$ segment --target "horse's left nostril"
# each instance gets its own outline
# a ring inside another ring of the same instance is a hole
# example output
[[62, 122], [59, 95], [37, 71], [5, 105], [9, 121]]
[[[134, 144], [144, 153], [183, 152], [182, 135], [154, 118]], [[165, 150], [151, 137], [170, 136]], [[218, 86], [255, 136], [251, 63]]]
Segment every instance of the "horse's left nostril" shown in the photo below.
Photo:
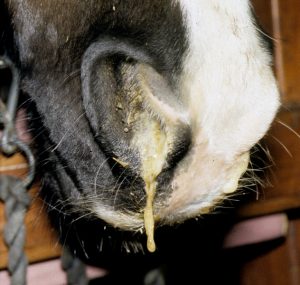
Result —
[[[145, 228], [149, 239], [149, 250], [154, 250], [153, 233], [155, 215], [153, 207], [159, 175], [166, 170], [172, 169], [183, 156], [189, 147], [191, 137], [188, 117], [179, 99], [180, 97], [171, 85], [170, 81], [158, 72], [153, 66], [151, 59], [135, 47], [121, 40], [102, 39], [102, 42], [93, 44], [87, 51], [83, 59], [82, 70], [83, 103], [92, 129], [102, 151], [107, 155], [108, 159], [122, 168], [121, 173], [125, 174], [126, 178], [133, 177], [133, 184], [142, 179], [144, 183], [144, 188], [138, 187], [138, 195], [146, 198], [146, 205], [142, 202], [144, 209]], [[128, 196], [128, 191], [120, 191]]]
[[182, 157], [188, 148], [190, 141], [190, 130], [187, 117], [183, 107], [180, 103], [179, 96], [170, 85], [169, 81], [152, 67], [154, 61], [142, 51], [123, 40], [112, 39], [108, 38], [94, 44], [87, 50], [82, 62], [82, 73], [83, 101], [87, 116], [96, 138], [100, 145], [101, 149], [113, 163], [124, 167], [125, 171], [134, 176], [141, 176], [144, 168], [145, 161], [151, 160], [151, 168], [160, 166], [160, 172], [165, 168], [172, 168]]

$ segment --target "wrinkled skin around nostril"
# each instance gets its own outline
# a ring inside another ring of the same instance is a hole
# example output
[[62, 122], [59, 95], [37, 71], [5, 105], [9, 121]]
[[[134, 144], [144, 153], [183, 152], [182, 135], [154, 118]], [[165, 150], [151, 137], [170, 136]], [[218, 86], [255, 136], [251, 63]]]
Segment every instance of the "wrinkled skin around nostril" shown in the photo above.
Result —
[[[112, 171], [118, 181], [128, 180], [127, 186], [121, 182], [115, 192], [122, 192], [123, 196], [115, 194], [114, 200], [120, 200], [121, 205], [124, 201], [124, 195], [138, 195], [143, 198], [139, 203], [139, 207], [135, 211], [143, 215], [145, 231], [148, 237], [147, 246], [150, 252], [155, 250], [154, 233], [154, 224], [158, 217], [156, 213], [156, 194], [163, 172], [170, 171], [188, 150], [191, 136], [188, 118], [169, 82], [151, 66], [151, 60], [136, 48], [125, 42], [108, 39], [102, 39], [98, 42], [93, 44], [85, 53], [82, 65], [82, 78], [83, 102], [86, 113], [95, 137], [100, 147], [106, 155]], [[123, 205], [119, 210], [126, 211]], [[138, 185], [135, 189], [133, 184]], [[165, 188], [163, 192], [167, 192]]]
[[83, 59], [82, 68], [83, 101], [90, 124], [96, 139], [111, 163], [112, 169], [131, 177], [141, 176], [143, 162], [147, 153], [144, 146], [148, 142], [155, 144], [157, 140], [161, 140], [161, 149], [157, 149], [157, 160], [163, 160], [160, 172], [164, 169], [168, 169], [175, 165], [188, 149], [190, 142], [190, 131], [187, 116], [166, 79], [155, 70], [149, 57], [128, 43], [114, 39], [102, 39], [87, 50]]

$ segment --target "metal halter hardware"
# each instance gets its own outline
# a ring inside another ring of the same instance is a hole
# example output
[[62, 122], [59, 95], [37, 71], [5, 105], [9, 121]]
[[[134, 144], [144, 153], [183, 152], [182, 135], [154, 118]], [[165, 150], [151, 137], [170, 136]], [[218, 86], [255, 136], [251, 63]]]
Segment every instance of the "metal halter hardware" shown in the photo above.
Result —
[[[18, 107], [20, 77], [17, 69], [10, 59], [6, 57], [0, 57], [0, 71], [7, 69], [11, 74], [11, 83], [7, 94], [0, 93], [0, 131], [3, 133], [0, 136], [0, 153], [10, 156], [17, 152], [21, 152], [26, 157], [29, 168], [27, 176], [23, 179], [8, 175], [0, 175], [0, 201], [2, 200], [5, 206], [6, 224], [4, 230], [4, 240], [8, 248], [8, 270], [11, 276], [11, 285], [25, 285], [28, 261], [24, 252], [25, 235], [26, 233], [24, 222], [25, 214], [30, 205], [31, 199], [27, 191], [34, 180], [36, 164], [35, 159], [28, 145], [20, 140], [17, 135], [16, 126], [15, 128], [17, 105]], [[79, 259], [74, 257], [65, 246], [62, 257], [62, 266], [67, 275], [67, 284], [88, 285], [88, 280], [85, 273], [85, 266]]]
[[28, 161], [29, 168], [29, 172], [27, 176], [23, 181], [24, 187], [28, 187], [32, 182], [34, 178], [35, 172], [35, 160], [33, 155], [30, 149], [27, 144], [23, 143], [17, 136], [15, 125], [16, 113], [19, 95], [19, 83], [20, 79], [18, 71], [15, 66], [8, 58], [4, 57], [0, 57], [0, 69], [9, 69], [12, 75], [12, 79], [9, 91], [6, 102], [5, 103], [1, 97], [0, 100], [0, 123], [3, 129], [2, 137], [0, 139], [0, 151], [7, 155], [11, 155], [18, 151], [22, 152], [26, 157]]
[[12, 62], [7, 57], [0, 57], [0, 70], [8, 70], [11, 74], [11, 83], [7, 94], [0, 93], [0, 123], [2, 134], [0, 138], [0, 153], [10, 156], [17, 152], [21, 152], [27, 159], [29, 167], [29, 171], [27, 175], [24, 179], [8, 175], [0, 175], [0, 198], [4, 203], [6, 222], [4, 229], [4, 240], [8, 248], [8, 270], [11, 276], [11, 285], [26, 285], [27, 258], [24, 252], [25, 236], [26, 232], [24, 222], [25, 214], [30, 205], [31, 199], [27, 191], [33, 181], [35, 173], [35, 159], [29, 147], [18, 138], [15, 126], [16, 116], [16, 112], [19, 94], [19, 75], [18, 71]]

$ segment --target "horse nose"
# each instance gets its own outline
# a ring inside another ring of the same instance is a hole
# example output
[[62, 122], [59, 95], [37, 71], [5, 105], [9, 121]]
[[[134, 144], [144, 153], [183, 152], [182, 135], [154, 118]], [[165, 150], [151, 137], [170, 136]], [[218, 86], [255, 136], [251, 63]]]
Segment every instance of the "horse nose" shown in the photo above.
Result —
[[191, 138], [188, 120], [183, 107], [167, 79], [153, 68], [153, 60], [142, 51], [126, 42], [114, 39], [102, 39], [101, 42], [94, 43], [86, 52], [82, 65], [82, 82], [83, 102], [93, 132], [102, 149], [113, 162], [122, 167], [129, 176], [142, 176], [151, 168], [155, 177], [164, 169], [174, 167], [187, 151], [189, 147]]
[[[131, 177], [136, 181], [142, 182], [145, 187], [139, 187], [133, 192], [143, 198], [139, 204], [143, 207], [144, 225], [148, 239], [147, 247], [151, 251], [155, 251], [154, 234], [155, 215], [154, 204], [157, 186], [157, 178], [166, 169], [172, 169], [188, 150], [191, 139], [189, 122], [187, 116], [176, 92], [171, 86], [171, 82], [154, 68], [151, 58], [135, 47], [122, 41], [102, 39], [100, 43], [95, 43], [86, 51], [82, 65], [82, 82], [83, 102], [89, 122], [102, 151], [107, 155], [108, 159], [112, 160], [123, 168], [122, 173], [126, 178]], [[124, 205], [133, 190], [129, 190], [118, 196], [120, 201], [120, 205]], [[118, 167], [111, 167], [113, 173]], [[114, 199], [114, 207], [116, 204], [116, 197]], [[140, 208], [136, 211], [141, 213]], [[116, 190], [115, 197], [119, 191]]]

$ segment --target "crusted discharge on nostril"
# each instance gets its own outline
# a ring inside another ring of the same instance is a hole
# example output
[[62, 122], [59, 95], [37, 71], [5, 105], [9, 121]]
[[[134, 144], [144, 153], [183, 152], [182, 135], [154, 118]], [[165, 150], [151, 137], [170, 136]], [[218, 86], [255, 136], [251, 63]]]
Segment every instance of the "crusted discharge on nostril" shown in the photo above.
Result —
[[[177, 164], [184, 156], [189, 149], [191, 141], [191, 131], [187, 111], [180, 100], [180, 96], [170, 79], [157, 71], [149, 58], [130, 44], [108, 40], [107, 45], [96, 43], [89, 49], [84, 57], [82, 71], [83, 99], [84, 104], [90, 124], [100, 148], [105, 153], [112, 172], [116, 179], [115, 187], [111, 191], [112, 198], [105, 202], [121, 213], [129, 212], [137, 216], [138, 221], [144, 219], [144, 228], [148, 238], [148, 250], [155, 251], [154, 232], [155, 225], [160, 219], [158, 213], [165, 200], [172, 190], [169, 183]], [[106, 50], [114, 44], [114, 51]]]
[[168, 138], [168, 153], [166, 159], [165, 167], [169, 169], [175, 167], [177, 163], [181, 160], [188, 150], [191, 143], [191, 130], [187, 113], [183, 105], [180, 101], [180, 95], [175, 91], [173, 89], [164, 77], [149, 66], [142, 64], [137, 67], [137, 73], [138, 83], [142, 91], [144, 99], [143, 104], [145, 108], [153, 118], [156, 118]]
[[117, 169], [117, 174], [119, 169], [129, 176], [140, 175], [141, 163], [141, 156], [140, 151], [132, 142], [136, 132], [140, 132], [151, 120], [155, 120], [166, 135], [168, 152], [164, 166], [169, 168], [175, 166], [176, 162], [181, 159], [188, 149], [190, 142], [190, 130], [186, 113], [180, 102], [179, 96], [171, 87], [170, 81], [153, 68], [153, 62], [146, 54], [127, 42], [115, 39], [101, 39], [101, 41], [94, 44], [88, 49], [83, 59], [82, 70], [83, 100], [89, 121], [97, 140], [111, 163], [113, 170]]
[[128, 86], [131, 74], [124, 72], [125, 67], [139, 61], [150, 63], [150, 58], [143, 52], [127, 41], [106, 37], [92, 44], [87, 50], [83, 58], [81, 72], [82, 84], [83, 102], [87, 117], [96, 140], [102, 150], [106, 155], [108, 160], [111, 161], [112, 169], [115, 164], [117, 169], [119, 165], [116, 161], [121, 161], [128, 165], [124, 171], [133, 176], [137, 176], [140, 163], [139, 158], [130, 145], [132, 134], [131, 126], [134, 119], [130, 111], [139, 109], [138, 101], [132, 100], [137, 94], [134, 86]]

